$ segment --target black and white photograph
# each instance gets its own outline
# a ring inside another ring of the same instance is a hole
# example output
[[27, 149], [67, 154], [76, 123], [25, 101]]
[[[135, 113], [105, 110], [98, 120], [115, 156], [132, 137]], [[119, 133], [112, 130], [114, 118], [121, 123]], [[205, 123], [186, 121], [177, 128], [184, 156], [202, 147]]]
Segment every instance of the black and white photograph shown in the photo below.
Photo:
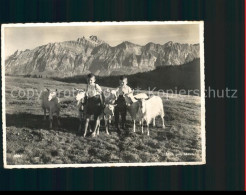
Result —
[[139, 22], [97, 22], [4, 24], [1, 29], [2, 81], [3, 158], [4, 168], [41, 168], [76, 167], [98, 167], [200, 165], [206, 164], [205, 102], [204, 84], [204, 30], [203, 21]]

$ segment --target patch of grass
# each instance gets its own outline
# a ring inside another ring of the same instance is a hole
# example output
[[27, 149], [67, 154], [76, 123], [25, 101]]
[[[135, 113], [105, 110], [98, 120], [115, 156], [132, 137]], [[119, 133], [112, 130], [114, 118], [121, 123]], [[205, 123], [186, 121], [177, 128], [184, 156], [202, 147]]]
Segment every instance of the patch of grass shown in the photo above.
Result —
[[41, 158], [40, 156], [42, 162], [45, 164], [47, 164], [51, 163], [52, 158], [53, 157], [48, 154], [44, 154], [46, 153], [42, 154]]
[[129, 163], [132, 162], [141, 162], [141, 160], [137, 154], [131, 153], [127, 151], [126, 151], [121, 154], [122, 158], [124, 161]]

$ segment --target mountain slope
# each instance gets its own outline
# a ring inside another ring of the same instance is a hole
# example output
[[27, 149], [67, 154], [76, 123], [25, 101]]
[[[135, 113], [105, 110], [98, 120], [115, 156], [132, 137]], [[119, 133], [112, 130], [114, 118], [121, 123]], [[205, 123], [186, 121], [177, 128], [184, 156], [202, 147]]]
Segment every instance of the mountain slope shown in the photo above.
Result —
[[[167, 92], [167, 90], [171, 90], [175, 93], [177, 93], [181, 90], [185, 90], [186, 93], [188, 93], [188, 90], [192, 90], [189, 95], [199, 95], [200, 89], [200, 59], [196, 59], [191, 62], [180, 66], [163, 66], [151, 71], [129, 75], [128, 76], [128, 80], [129, 86], [135, 89], [146, 90], [150, 89], [155, 91], [158, 90], [163, 90]], [[102, 86], [111, 87], [115, 88], [118, 87], [119, 81], [119, 76], [110, 76], [108, 77], [97, 77], [97, 83]], [[56, 80], [65, 82], [70, 83], [86, 83], [86, 76], [82, 76], [78, 75], [73, 77], [63, 78], [53, 78]]]
[[50, 43], [46, 45], [40, 46], [32, 50], [17, 51], [6, 59], [6, 74], [17, 75], [43, 75], [61, 77], [65, 77], [77, 75], [84, 75], [91, 72], [101, 76], [131, 74], [153, 70], [157, 67], [169, 65], [182, 65], [200, 57], [199, 54], [200, 51], [199, 44], [194, 44], [194, 45], [169, 42], [163, 45], [151, 43], [142, 46], [126, 41], [114, 47], [99, 39], [95, 36], [91, 36], [88, 38], [83, 37], [78, 39], [75, 41], [69, 41], [58, 43]]

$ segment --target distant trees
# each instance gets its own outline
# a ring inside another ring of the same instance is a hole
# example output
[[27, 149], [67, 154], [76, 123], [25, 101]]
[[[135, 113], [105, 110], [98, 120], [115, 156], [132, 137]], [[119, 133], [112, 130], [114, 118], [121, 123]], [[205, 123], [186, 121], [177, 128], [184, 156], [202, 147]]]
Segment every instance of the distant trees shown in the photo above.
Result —
[[[20, 76], [26, 78], [43, 78], [43, 75], [39, 75], [35, 74], [31, 75], [33, 74], [28, 74], [24, 75], [19, 75]], [[4, 74], [7, 76], [12, 76], [9, 74]], [[46, 74], [46, 78], [49, 78], [47, 76]], [[14, 75], [17, 76], [18, 76], [18, 75]]]
[[35, 75], [28, 74], [26, 75], [24, 75], [24, 77], [31, 78], [42, 78], [43, 76], [42, 75], [38, 75], [34, 74]]

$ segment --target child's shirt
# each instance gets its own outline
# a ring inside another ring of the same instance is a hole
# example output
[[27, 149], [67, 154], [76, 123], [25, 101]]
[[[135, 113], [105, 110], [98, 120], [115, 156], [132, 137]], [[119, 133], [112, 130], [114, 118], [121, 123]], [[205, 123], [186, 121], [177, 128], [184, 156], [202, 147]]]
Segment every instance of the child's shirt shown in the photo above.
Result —
[[97, 96], [95, 95], [100, 95], [102, 91], [101, 87], [97, 84], [93, 84], [95, 85], [87, 85], [87, 89], [86, 94], [89, 98], [92, 97]]
[[124, 96], [129, 94], [132, 93], [132, 89], [127, 85], [123, 85], [125, 86], [119, 86], [116, 90], [117, 96], [122, 95]]

